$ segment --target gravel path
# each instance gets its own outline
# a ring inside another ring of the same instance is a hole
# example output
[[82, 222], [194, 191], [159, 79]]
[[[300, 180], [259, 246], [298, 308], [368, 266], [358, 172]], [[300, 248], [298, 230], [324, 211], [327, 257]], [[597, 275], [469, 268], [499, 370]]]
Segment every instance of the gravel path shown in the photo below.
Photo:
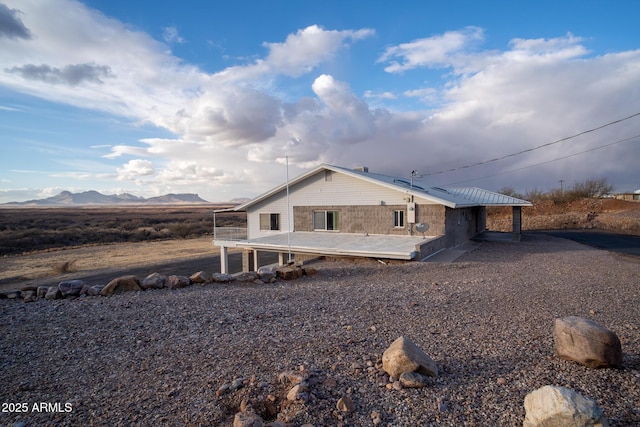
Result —
[[[230, 425], [244, 400], [270, 424], [277, 419], [298, 427], [304, 424], [370, 426], [378, 414], [382, 425], [516, 426], [524, 419], [523, 399], [528, 392], [547, 384], [570, 387], [599, 403], [613, 426], [640, 424], [640, 258], [616, 255], [565, 240], [539, 235], [525, 235], [521, 243], [487, 242], [452, 263], [381, 263], [371, 260], [326, 260], [313, 263], [319, 274], [294, 281], [263, 285], [209, 285], [70, 300], [23, 302], [0, 299], [0, 394], [3, 407], [0, 418], [1, 425], [144, 425]], [[553, 356], [552, 319], [570, 315], [591, 318], [615, 332], [623, 343], [624, 369], [592, 370]], [[394, 390], [380, 368], [381, 353], [400, 335], [407, 336], [435, 360], [441, 373], [426, 388]], [[290, 387], [277, 380], [280, 372], [301, 370], [310, 376], [308, 400], [289, 402], [285, 397]], [[335, 402], [347, 395], [355, 405], [353, 412], [338, 412]], [[4, 412], [12, 404], [26, 403], [26, 412]], [[220, 387], [235, 383], [244, 387], [221, 394]], [[49, 411], [37, 412], [41, 401]]]

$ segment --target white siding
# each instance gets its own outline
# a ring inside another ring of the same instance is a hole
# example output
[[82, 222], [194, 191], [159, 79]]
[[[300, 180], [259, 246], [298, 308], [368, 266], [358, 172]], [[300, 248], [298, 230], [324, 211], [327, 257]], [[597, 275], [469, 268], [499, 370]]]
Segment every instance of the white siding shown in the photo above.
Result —
[[[293, 206], [325, 206], [348, 205], [379, 205], [383, 203], [389, 205], [401, 205], [407, 202], [405, 193], [336, 172], [331, 172], [331, 180], [325, 180], [325, 171], [323, 170], [318, 173], [297, 184], [290, 187], [290, 212], [287, 212], [287, 206], [286, 189], [271, 197], [248, 208], [248, 239], [270, 235], [276, 233], [287, 233], [290, 214], [293, 219]], [[280, 213], [281, 231], [261, 231], [259, 225], [259, 213]], [[291, 229], [295, 229], [292, 218]]]

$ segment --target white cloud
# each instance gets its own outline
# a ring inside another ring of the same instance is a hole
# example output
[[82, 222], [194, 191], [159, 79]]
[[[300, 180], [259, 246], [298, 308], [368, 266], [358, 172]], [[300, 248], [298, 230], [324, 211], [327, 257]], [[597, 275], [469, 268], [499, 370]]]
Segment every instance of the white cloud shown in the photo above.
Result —
[[175, 26], [171, 26], [163, 28], [163, 32], [162, 35], [164, 41], [168, 43], [174, 43], [181, 44], [185, 43], [185, 42], [184, 38], [179, 35], [178, 30]]
[[329, 59], [349, 40], [357, 41], [374, 35], [374, 31], [370, 29], [337, 31], [333, 30], [326, 30], [316, 25], [313, 25], [289, 35], [284, 43], [264, 43], [270, 52], [264, 62], [271, 72], [296, 77], [309, 72], [320, 63]]
[[151, 161], [142, 159], [134, 159], [129, 161], [117, 169], [118, 175], [118, 180], [131, 180], [135, 181], [143, 177], [151, 176], [155, 174], [155, 169]]
[[[315, 25], [290, 33], [283, 42], [265, 41], [266, 55], [245, 65], [236, 65], [210, 74], [171, 55], [169, 46], [72, 0], [7, 0], [8, 7], [25, 27], [17, 32], [30, 37], [0, 37], [3, 65], [0, 71], [0, 84], [15, 90], [59, 102], [117, 114], [159, 126], [175, 134], [175, 138], [147, 138], [135, 143], [124, 140], [112, 145], [105, 158], [125, 162], [112, 173], [122, 180], [164, 190], [203, 188], [238, 190], [232, 197], [254, 195], [285, 180], [281, 168], [287, 155], [294, 171], [323, 162], [353, 166], [366, 164], [383, 173], [406, 174], [415, 169], [425, 173], [460, 166], [545, 143], [635, 112], [640, 78], [640, 50], [591, 56], [584, 39], [571, 35], [547, 39], [514, 39], [502, 50], [481, 50], [485, 30], [473, 26], [388, 47], [379, 57], [377, 69], [361, 72], [379, 72], [383, 66], [388, 78], [404, 79], [400, 72], [420, 73], [423, 69], [442, 70], [442, 81], [436, 86], [423, 85], [404, 90], [401, 95], [425, 102], [425, 111], [398, 111], [380, 106], [387, 100], [398, 102], [400, 90], [371, 89], [358, 97], [349, 83], [321, 68], [323, 64], [347, 54], [345, 47], [374, 35], [373, 29], [329, 30]], [[529, 171], [510, 180], [514, 187], [537, 175], [554, 181], [560, 177], [568, 181], [596, 170], [605, 174], [633, 168], [638, 149], [622, 144], [595, 157], [583, 157], [569, 169], [564, 162]], [[505, 162], [452, 174], [429, 176], [431, 182], [444, 184], [510, 169], [568, 153], [577, 148], [613, 140], [634, 129], [622, 126]], [[295, 98], [276, 82], [284, 77], [297, 83], [314, 79], [307, 97]], [[490, 186], [500, 178], [477, 183]]]
[[459, 31], [449, 31], [444, 34], [416, 40], [387, 48], [377, 62], [391, 62], [384, 70], [392, 74], [420, 67], [447, 67], [455, 64], [455, 56], [464, 52], [471, 45], [484, 39], [484, 32], [480, 27], [468, 27]]
[[388, 91], [377, 93], [374, 92], [370, 90], [366, 90], [364, 94], [364, 98], [371, 99], [382, 99], [393, 100], [397, 99], [397, 96], [393, 93]]

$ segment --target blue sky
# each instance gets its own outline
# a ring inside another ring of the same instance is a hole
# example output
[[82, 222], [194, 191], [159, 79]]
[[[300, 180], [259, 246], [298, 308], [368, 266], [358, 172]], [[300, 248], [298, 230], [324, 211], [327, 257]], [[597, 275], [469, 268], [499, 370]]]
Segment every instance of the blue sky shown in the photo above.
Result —
[[[422, 185], [478, 186], [489, 189], [544, 190], [584, 180], [606, 178], [620, 191], [640, 190], [640, 115], [537, 150], [525, 151], [640, 113], [640, 4], [636, 1], [455, 1], [240, 1], [0, 0], [0, 203], [46, 197], [65, 191], [97, 190], [107, 194], [128, 192], [145, 198], [168, 193], [195, 193], [212, 202], [255, 196], [285, 181], [287, 158], [291, 177], [324, 162], [346, 167], [367, 165], [371, 171], [402, 176], [418, 171]], [[522, 151], [526, 153], [489, 162]]]

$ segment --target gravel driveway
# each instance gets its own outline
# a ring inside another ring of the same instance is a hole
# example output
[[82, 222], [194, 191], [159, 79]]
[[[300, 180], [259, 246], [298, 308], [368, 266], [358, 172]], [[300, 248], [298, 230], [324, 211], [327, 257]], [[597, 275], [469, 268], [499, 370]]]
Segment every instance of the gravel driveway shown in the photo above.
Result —
[[[0, 413], [0, 425], [134, 425], [205, 426], [230, 425], [239, 407], [249, 405], [268, 423], [285, 422], [292, 424], [370, 426], [377, 417], [383, 425], [522, 426], [524, 395], [546, 384], [567, 386], [598, 402], [613, 426], [640, 426], [640, 259], [598, 250], [566, 240], [542, 235], [525, 235], [520, 243], [486, 242], [453, 263], [382, 263], [371, 260], [326, 260], [313, 263], [319, 274], [294, 281], [266, 285], [242, 284], [193, 286], [173, 291], [168, 289], [71, 300], [25, 302], [0, 300], [0, 395], [4, 403], [27, 404], [18, 411]], [[590, 318], [615, 332], [623, 342], [624, 369], [593, 370], [555, 357], [551, 332], [554, 318], [572, 315]], [[441, 373], [426, 388], [394, 390], [380, 366], [382, 352], [401, 334], [410, 339], [434, 359]], [[285, 396], [290, 387], [278, 380], [279, 373], [301, 370], [309, 376], [310, 391], [306, 400], [289, 402]], [[345, 395], [355, 404], [352, 412], [337, 411], [336, 402]], [[38, 402], [50, 403], [46, 412], [33, 411]], [[220, 387], [235, 384], [238, 390], [222, 392]]]

